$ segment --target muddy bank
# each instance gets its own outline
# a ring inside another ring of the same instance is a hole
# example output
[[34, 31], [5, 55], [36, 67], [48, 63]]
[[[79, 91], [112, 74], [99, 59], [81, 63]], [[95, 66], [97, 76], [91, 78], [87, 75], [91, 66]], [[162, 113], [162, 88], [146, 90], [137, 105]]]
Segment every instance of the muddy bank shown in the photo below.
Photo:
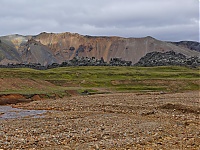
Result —
[[[86, 95], [99, 94], [101, 93], [93, 93], [86, 90], [80, 93], [76, 90], [66, 90], [66, 91], [61, 94], [63, 95], [55, 94], [57, 93], [40, 94], [0, 94], [0, 105], [5, 105], [21, 103], [28, 103], [34, 101], [38, 101], [48, 99], [54, 99], [54, 100], [65, 97], [68, 97], [82, 95]], [[101, 92], [104, 93], [106, 92]]]
[[21, 103], [26, 103], [36, 100], [40, 100], [42, 99], [41, 96], [37, 95], [30, 95], [14, 94], [3, 94], [1, 95], [0, 96], [0, 105], [14, 104]]

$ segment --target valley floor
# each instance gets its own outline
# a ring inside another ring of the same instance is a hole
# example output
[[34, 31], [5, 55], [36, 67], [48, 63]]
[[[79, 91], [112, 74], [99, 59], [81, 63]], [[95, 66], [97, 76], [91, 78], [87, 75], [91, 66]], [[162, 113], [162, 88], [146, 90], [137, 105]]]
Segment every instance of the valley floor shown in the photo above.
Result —
[[62, 150], [60, 149], [67, 150], [74, 149], [79, 150], [106, 149], [110, 150], [119, 149], [134, 149], [196, 149], [200, 149], [200, 125], [199, 118], [200, 110], [199, 91], [192, 91], [194, 92], [172, 93], [163, 93], [159, 92], [145, 93], [117, 93], [82, 96], [73, 96], [55, 100], [51, 99], [13, 105], [13, 107], [29, 109], [49, 110], [39, 118], [34, 118], [28, 117], [17, 119], [12, 119], [0, 120], [0, 149], [21, 149]]

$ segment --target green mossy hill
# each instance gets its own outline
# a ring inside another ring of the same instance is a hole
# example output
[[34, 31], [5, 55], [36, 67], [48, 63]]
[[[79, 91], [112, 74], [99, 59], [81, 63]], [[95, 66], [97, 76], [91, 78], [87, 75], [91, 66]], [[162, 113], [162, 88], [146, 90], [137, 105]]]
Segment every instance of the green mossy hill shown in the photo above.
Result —
[[[2, 68], [0, 70], [0, 77], [2, 80], [7, 79], [12, 79], [14, 78], [23, 80], [27, 79], [37, 83], [36, 85], [42, 84], [44, 82], [52, 85], [46, 84], [47, 88], [45, 88], [45, 84], [43, 84], [42, 90], [37, 90], [37, 86], [32, 89], [28, 88], [28, 92], [35, 91], [32, 93], [48, 93], [61, 92], [68, 90], [72, 90], [83, 91], [88, 89], [96, 91], [99, 93], [98, 89], [106, 89], [117, 92], [124, 91], [130, 92], [131, 91], [160, 91], [173, 92], [189, 90], [199, 90], [199, 84], [200, 75], [199, 68], [193, 69], [188, 68], [184, 67], [124, 67], [109, 67], [111, 66], [93, 67], [89, 66], [85, 67], [65, 67], [57, 68], [46, 70], [37, 70], [25, 68], [18, 68], [14, 69]], [[26, 93], [26, 87], [24, 88], [19, 88], [14, 90], [9, 88], [5, 90], [0, 89], [0, 93], [9, 92], [18, 92], [22, 91]]]

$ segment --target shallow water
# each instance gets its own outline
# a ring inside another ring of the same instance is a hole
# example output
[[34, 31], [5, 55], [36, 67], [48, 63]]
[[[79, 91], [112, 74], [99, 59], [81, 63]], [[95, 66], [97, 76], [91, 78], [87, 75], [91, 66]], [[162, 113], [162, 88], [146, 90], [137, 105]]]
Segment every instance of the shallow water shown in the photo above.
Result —
[[10, 106], [0, 106], [0, 120], [5, 119], [13, 119], [26, 117], [39, 118], [43, 117], [42, 114], [43, 114], [48, 111], [44, 110], [27, 110], [15, 108], [13, 108]]

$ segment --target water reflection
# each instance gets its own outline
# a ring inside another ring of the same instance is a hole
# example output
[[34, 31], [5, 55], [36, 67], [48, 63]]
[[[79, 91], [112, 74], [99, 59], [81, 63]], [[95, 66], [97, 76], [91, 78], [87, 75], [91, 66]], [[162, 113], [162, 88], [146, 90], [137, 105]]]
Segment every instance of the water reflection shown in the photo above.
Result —
[[15, 108], [13, 108], [10, 106], [0, 106], [0, 120], [5, 119], [12, 119], [25, 117], [29, 117], [38, 118], [42, 117], [41, 115], [47, 111], [45, 110], [27, 110]]

